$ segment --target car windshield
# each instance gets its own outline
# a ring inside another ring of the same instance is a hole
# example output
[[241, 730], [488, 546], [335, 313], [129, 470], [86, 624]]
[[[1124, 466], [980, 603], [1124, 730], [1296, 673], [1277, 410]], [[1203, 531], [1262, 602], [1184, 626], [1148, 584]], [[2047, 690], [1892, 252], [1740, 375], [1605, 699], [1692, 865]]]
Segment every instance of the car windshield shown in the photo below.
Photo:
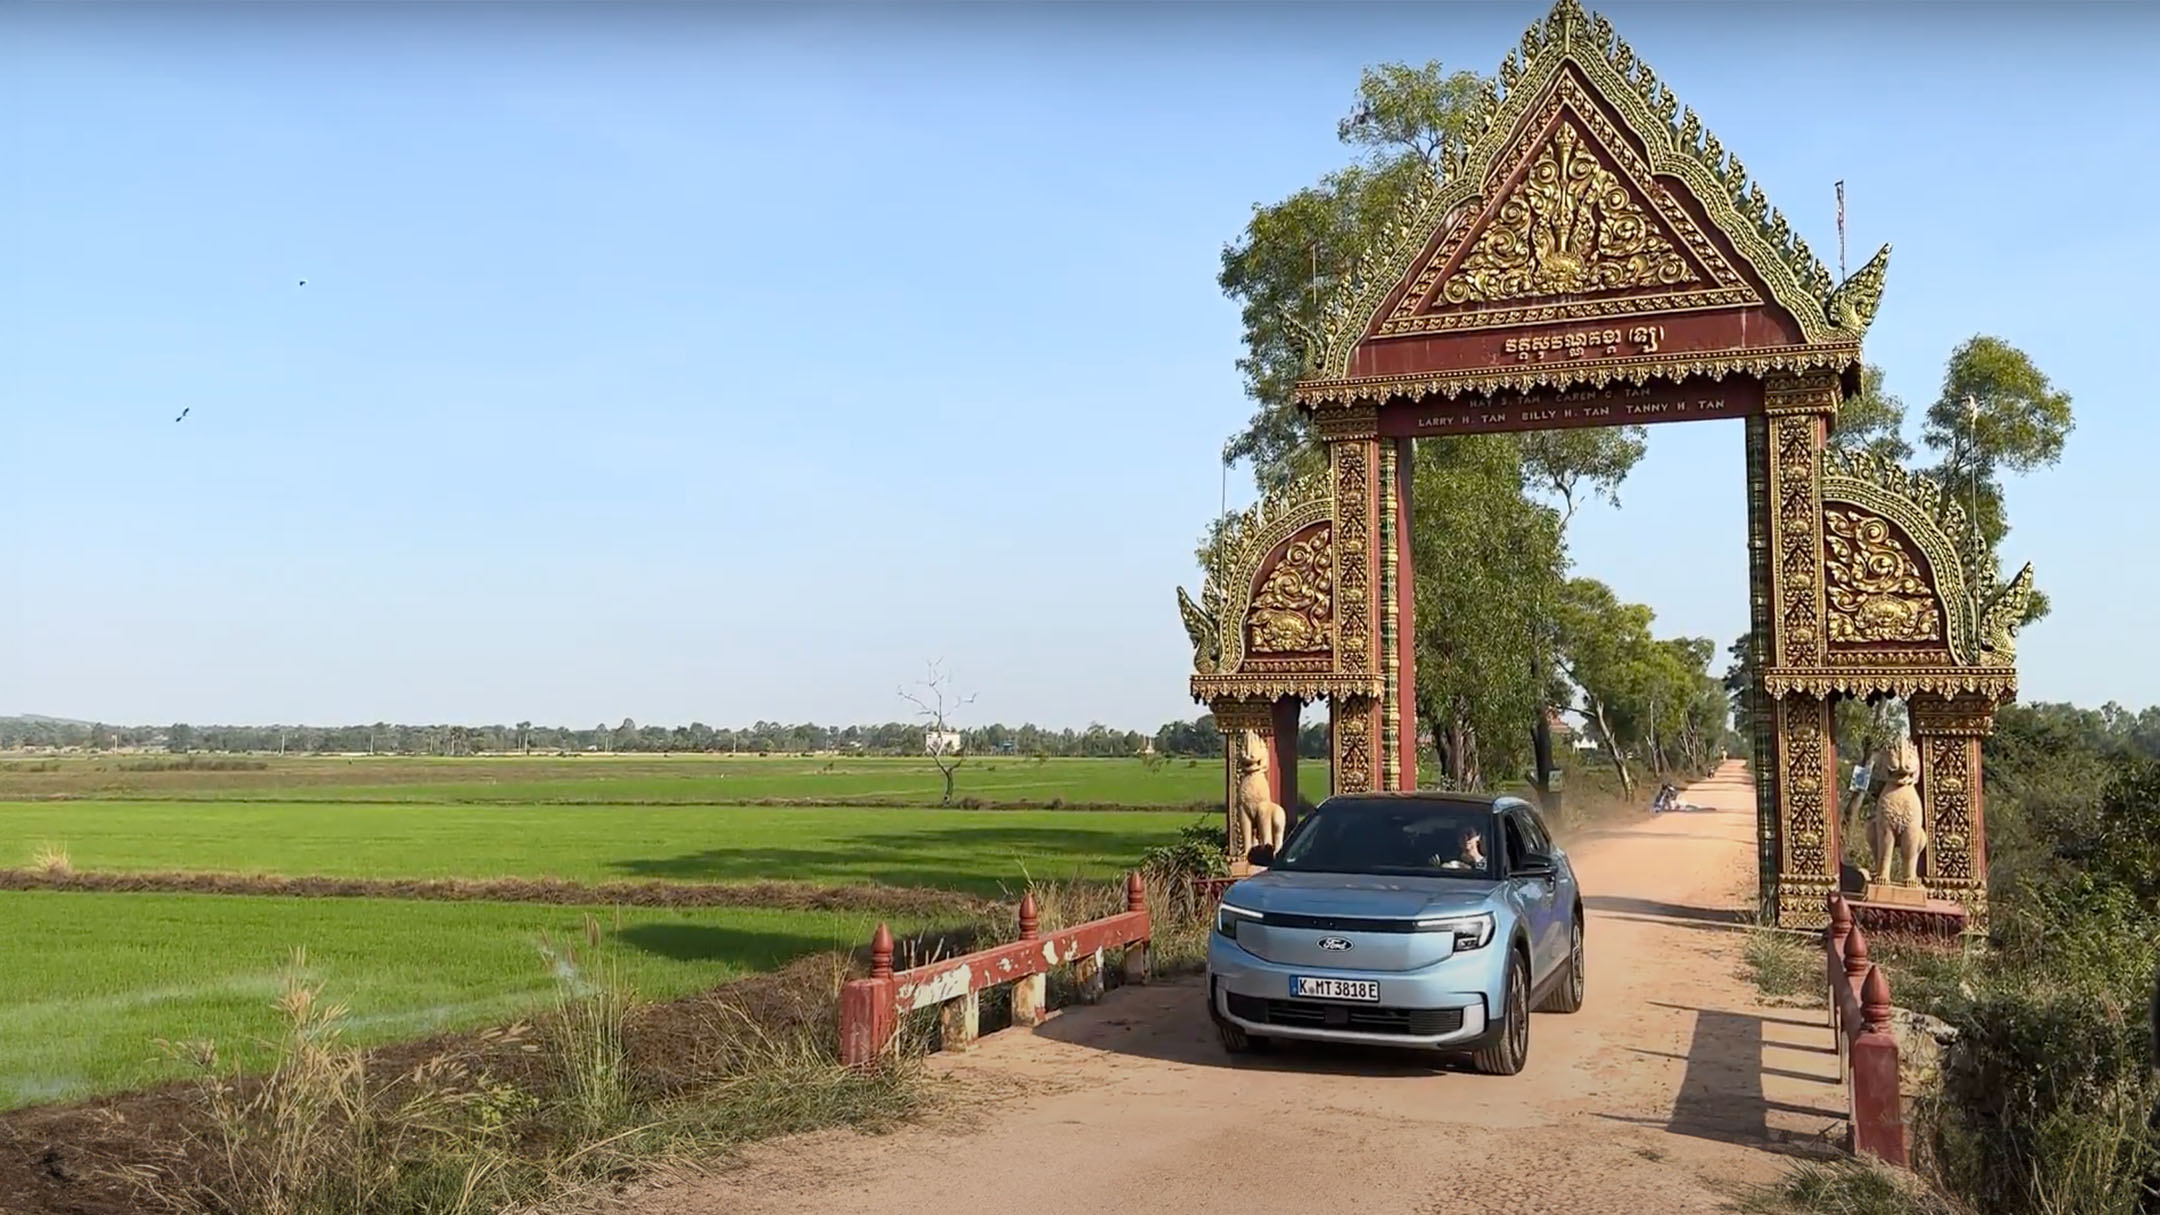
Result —
[[1492, 879], [1496, 871], [1493, 813], [1486, 807], [1410, 800], [1350, 800], [1324, 802], [1290, 834], [1270, 868], [1278, 871], [1359, 873]]

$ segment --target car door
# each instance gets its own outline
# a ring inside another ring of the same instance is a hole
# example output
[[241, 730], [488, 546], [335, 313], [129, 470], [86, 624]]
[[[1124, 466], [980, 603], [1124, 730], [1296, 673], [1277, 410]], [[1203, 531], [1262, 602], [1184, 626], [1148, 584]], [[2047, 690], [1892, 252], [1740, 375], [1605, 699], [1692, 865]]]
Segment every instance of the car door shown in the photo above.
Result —
[[1556, 871], [1539, 877], [1521, 872], [1530, 864], [1547, 859], [1546, 850], [1533, 843], [1538, 837], [1519, 812], [1511, 809], [1502, 815], [1506, 860], [1510, 867], [1509, 880], [1524, 912], [1531, 941], [1533, 983], [1542, 982], [1568, 953], [1564, 910], [1559, 898], [1559, 876]]
[[1564, 965], [1572, 952], [1571, 930], [1574, 910], [1580, 898], [1577, 880], [1564, 850], [1554, 840], [1542, 817], [1534, 808], [1525, 807], [1520, 809], [1531, 846], [1551, 859], [1556, 871], [1551, 903], [1553, 912], [1553, 945], [1555, 956]]

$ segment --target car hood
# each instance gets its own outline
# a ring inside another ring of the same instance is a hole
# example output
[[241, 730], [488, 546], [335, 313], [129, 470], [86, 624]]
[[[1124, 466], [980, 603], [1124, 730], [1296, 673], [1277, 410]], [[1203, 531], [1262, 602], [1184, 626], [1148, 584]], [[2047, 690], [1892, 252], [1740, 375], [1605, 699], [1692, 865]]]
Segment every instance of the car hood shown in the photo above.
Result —
[[1335, 873], [1270, 872], [1255, 875], [1231, 886], [1222, 900], [1251, 911], [1375, 918], [1397, 918], [1474, 911], [1485, 907], [1497, 884], [1489, 880], [1473, 878], [1413, 877]]

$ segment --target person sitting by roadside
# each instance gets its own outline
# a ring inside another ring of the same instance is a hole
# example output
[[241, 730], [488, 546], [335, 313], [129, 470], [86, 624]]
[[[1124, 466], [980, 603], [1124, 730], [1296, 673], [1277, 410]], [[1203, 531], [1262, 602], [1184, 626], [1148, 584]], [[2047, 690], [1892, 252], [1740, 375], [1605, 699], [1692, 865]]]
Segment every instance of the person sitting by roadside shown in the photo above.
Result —
[[1651, 804], [1651, 812], [1655, 815], [1675, 809], [1678, 803], [1678, 791], [1670, 782], [1662, 783]]

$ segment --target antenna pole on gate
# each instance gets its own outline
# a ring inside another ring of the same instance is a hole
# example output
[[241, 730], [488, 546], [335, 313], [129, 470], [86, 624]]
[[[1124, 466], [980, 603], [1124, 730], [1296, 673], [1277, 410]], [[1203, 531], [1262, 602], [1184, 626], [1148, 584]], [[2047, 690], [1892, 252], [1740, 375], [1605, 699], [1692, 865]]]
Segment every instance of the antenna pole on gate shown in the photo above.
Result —
[[1836, 211], [1839, 257], [1839, 273], [1841, 281], [1847, 276], [1845, 216], [1845, 194], [1843, 181], [1839, 180], [1835, 185], [1837, 207]]

